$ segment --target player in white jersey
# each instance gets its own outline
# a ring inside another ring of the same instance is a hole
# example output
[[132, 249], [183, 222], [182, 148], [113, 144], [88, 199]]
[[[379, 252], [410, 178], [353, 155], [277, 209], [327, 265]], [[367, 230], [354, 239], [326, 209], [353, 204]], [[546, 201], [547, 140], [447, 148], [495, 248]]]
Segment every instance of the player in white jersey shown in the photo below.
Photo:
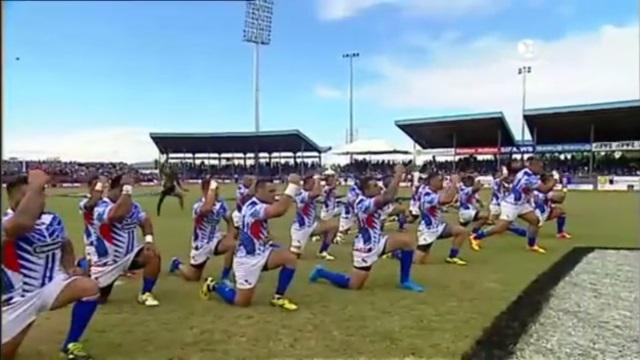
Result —
[[44, 211], [44, 187], [49, 177], [40, 170], [29, 172], [29, 178], [21, 177], [7, 184], [7, 190], [10, 207], [2, 220], [2, 337], [1, 358], [9, 360], [14, 358], [20, 345], [37, 317], [44, 312], [61, 308], [74, 302], [70, 329], [62, 348], [61, 358], [69, 359], [91, 359], [79, 341], [97, 308], [98, 287], [96, 282], [85, 276], [82, 270], [75, 266], [75, 257], [72, 244], [66, 234], [61, 218], [55, 214]]
[[420, 218], [420, 201], [422, 194], [426, 188], [425, 182], [425, 178], [420, 175], [419, 181], [413, 188], [412, 194], [410, 202], [409, 213], [410, 217], [408, 222], [413, 223]]
[[246, 175], [242, 177], [242, 181], [237, 187], [235, 195], [236, 199], [236, 204], [235, 209], [232, 214], [233, 223], [237, 230], [241, 225], [241, 212], [244, 205], [253, 195], [255, 191], [254, 187], [256, 180], [255, 176]]
[[418, 243], [414, 258], [414, 262], [420, 264], [426, 264], [432, 247], [436, 240], [450, 238], [452, 238], [452, 245], [448, 256], [444, 261], [448, 263], [458, 265], [465, 265], [468, 263], [459, 257], [459, 253], [460, 249], [469, 235], [469, 231], [459, 225], [450, 224], [444, 221], [440, 213], [442, 207], [453, 202], [458, 191], [458, 185], [459, 181], [457, 176], [452, 176], [447, 188], [443, 184], [443, 176], [435, 172], [429, 174], [426, 178], [426, 185], [421, 194], [419, 207], [421, 214], [421, 219], [417, 229], [418, 239]]
[[481, 229], [487, 222], [489, 218], [488, 212], [479, 208], [478, 192], [482, 189], [482, 184], [478, 181], [476, 181], [474, 175], [466, 175], [462, 177], [458, 193], [458, 205], [459, 220], [460, 224], [465, 227], [471, 224], [472, 226], [472, 232], [475, 233]]
[[338, 223], [333, 219], [316, 221], [316, 199], [322, 194], [322, 185], [319, 176], [315, 176], [308, 175], [303, 179], [301, 191], [295, 196], [296, 208], [296, 213], [295, 218], [290, 230], [291, 240], [290, 251], [299, 258], [303, 253], [305, 247], [311, 236], [321, 236], [323, 240], [318, 253], [318, 257], [327, 260], [336, 260], [333, 256], [329, 254], [328, 250], [334, 239], [338, 231]]
[[[538, 191], [534, 191], [533, 199], [535, 211], [540, 221], [539, 227], [542, 227], [545, 222], [555, 219], [557, 227], [556, 237], [560, 239], [567, 239], [571, 238], [571, 235], [565, 231], [566, 217], [566, 212], [561, 204], [564, 202], [566, 196], [566, 192], [558, 192], [552, 191], [548, 193], [543, 193]], [[549, 175], [543, 174], [540, 179], [544, 182]]]
[[490, 215], [489, 219], [489, 223], [493, 224], [499, 218], [500, 214], [500, 203], [502, 199], [506, 192], [508, 192], [510, 185], [507, 181], [508, 172], [506, 174], [506, 167], [503, 172], [500, 172], [495, 174], [491, 184], [491, 196], [489, 205]]
[[293, 203], [296, 196], [300, 191], [301, 181], [300, 176], [291, 174], [288, 179], [288, 184], [283, 195], [276, 200], [276, 186], [269, 180], [258, 180], [255, 184], [255, 195], [243, 207], [241, 215], [242, 221], [233, 263], [233, 269], [235, 277], [235, 289], [225, 282], [216, 282], [213, 278], [209, 278], [204, 282], [210, 292], [215, 292], [228, 304], [246, 307], [251, 304], [261, 272], [280, 268], [276, 291], [271, 300], [271, 305], [290, 311], [297, 310], [298, 306], [290, 300], [283, 297], [294, 276], [297, 263], [297, 257], [287, 249], [283, 249], [274, 244], [269, 233], [268, 220], [284, 216]]
[[[552, 178], [547, 178], [545, 182], [541, 181], [539, 175], [544, 171], [544, 163], [538, 158], [534, 157], [530, 157], [525, 168], [517, 172], [515, 176], [512, 184], [510, 193], [506, 195], [501, 204], [501, 215], [495, 226], [487, 230], [481, 230], [470, 236], [471, 248], [477, 251], [481, 248], [481, 240], [489, 236], [503, 233], [509, 229], [509, 228], [516, 219], [520, 218], [528, 223], [527, 238], [528, 249], [533, 252], [545, 254], [546, 250], [537, 244], [537, 237], [540, 221], [534, 210], [531, 197], [534, 191], [538, 191], [543, 193], [547, 193], [552, 190], [555, 185], [555, 180]], [[515, 172], [517, 168], [511, 167], [511, 173]]]
[[344, 242], [344, 237], [348, 234], [354, 223], [354, 206], [356, 198], [362, 194], [356, 183], [349, 188], [344, 202], [342, 208], [342, 210], [339, 222], [339, 232], [336, 238], [336, 243], [340, 243]]
[[[94, 228], [98, 235], [94, 244], [95, 258], [91, 260], [91, 276], [97, 281], [100, 288], [100, 302], [106, 302], [117, 278], [126, 271], [143, 269], [143, 285], [137, 300], [140, 304], [150, 307], [158, 306], [159, 303], [152, 293], [154, 287], [160, 271], [161, 263], [160, 254], [154, 244], [153, 227], [150, 219], [137, 202], [133, 201], [132, 197], [134, 180], [128, 175], [116, 175], [110, 180], [109, 189], [106, 196], [97, 204], [94, 210]], [[139, 244], [137, 230], [139, 226], [144, 236], [144, 245]]]
[[323, 173], [325, 183], [322, 190], [322, 205], [320, 217], [321, 220], [330, 220], [340, 215], [340, 208], [338, 207], [336, 190], [337, 186], [337, 180], [335, 174], [332, 170], [328, 170]]
[[[224, 255], [224, 262], [221, 280], [227, 280], [230, 275], [235, 244], [236, 230], [233, 224], [230, 213], [224, 201], [219, 195], [218, 183], [209, 177], [201, 181], [202, 197], [194, 205], [192, 209], [193, 226], [191, 242], [190, 263], [184, 264], [176, 257], [172, 258], [169, 269], [170, 274], [177, 274], [187, 281], [200, 281], [204, 267], [212, 256]], [[222, 231], [220, 222], [225, 222], [227, 231], [226, 236]], [[204, 299], [208, 298], [209, 293], [205, 291], [200, 293]]]
[[425, 289], [411, 280], [410, 275], [416, 242], [415, 236], [399, 232], [387, 235], [382, 232], [383, 210], [387, 205], [395, 200], [400, 183], [405, 173], [405, 168], [401, 165], [396, 165], [394, 177], [387, 189], [382, 191], [378, 182], [372, 177], [363, 177], [358, 184], [362, 193], [355, 202], [355, 210], [359, 228], [358, 234], [354, 240], [353, 251], [353, 269], [349, 275], [330, 271], [325, 269], [321, 266], [316, 266], [309, 278], [311, 282], [316, 282], [320, 279], [325, 279], [335, 286], [340, 288], [358, 290], [362, 288], [369, 276], [371, 268], [383, 254], [397, 250], [401, 250], [400, 261], [400, 287], [408, 291], [421, 292]]

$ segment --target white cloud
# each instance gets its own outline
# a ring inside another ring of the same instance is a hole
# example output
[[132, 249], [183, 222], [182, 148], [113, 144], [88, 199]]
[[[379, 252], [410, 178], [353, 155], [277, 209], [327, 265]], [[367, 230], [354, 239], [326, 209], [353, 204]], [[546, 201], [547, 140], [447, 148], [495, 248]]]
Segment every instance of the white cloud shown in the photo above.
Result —
[[382, 5], [388, 5], [398, 9], [405, 15], [414, 16], [423, 16], [432, 18], [441, 17], [455, 17], [467, 15], [472, 16], [484, 15], [489, 13], [493, 13], [503, 8], [509, 4], [511, 0], [317, 0], [318, 14], [321, 19], [326, 20], [338, 20], [354, 16], [363, 11]]
[[[523, 64], [516, 51], [517, 42], [497, 38], [487, 37], [463, 44], [453, 42], [423, 47], [433, 60], [426, 65], [406, 65], [407, 60], [390, 56], [379, 56], [372, 66], [379, 79], [362, 87], [360, 95], [391, 109], [411, 109], [423, 111], [438, 111], [457, 110], [476, 111], [503, 110], [511, 123], [519, 129], [521, 112], [522, 80], [517, 75], [517, 68]], [[537, 56], [531, 63], [533, 70], [527, 80], [527, 108], [631, 99], [639, 96], [639, 71], [638, 24], [623, 27], [605, 26], [595, 31], [570, 35], [553, 41], [536, 41]]]
[[149, 137], [149, 129], [132, 127], [114, 128], [105, 127], [92, 129], [69, 131], [61, 130], [55, 133], [31, 132], [23, 134], [15, 133], [5, 137], [3, 141], [3, 154], [4, 158], [15, 157], [32, 160], [58, 157], [62, 160], [85, 161], [123, 161], [127, 162], [150, 161], [158, 157], [157, 149]]
[[321, 84], [319, 84], [315, 86], [313, 90], [315, 95], [320, 98], [327, 99], [335, 99], [342, 98], [344, 93], [340, 90], [336, 88], [329, 86]]

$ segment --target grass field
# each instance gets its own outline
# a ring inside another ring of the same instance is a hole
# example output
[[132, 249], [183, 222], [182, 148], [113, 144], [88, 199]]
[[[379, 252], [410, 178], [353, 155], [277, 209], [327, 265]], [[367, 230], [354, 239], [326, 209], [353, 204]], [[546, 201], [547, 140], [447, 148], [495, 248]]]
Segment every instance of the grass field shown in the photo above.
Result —
[[[630, 193], [573, 193], [567, 197], [568, 229], [574, 236], [572, 240], [560, 241], [554, 238], [555, 223], [546, 224], [541, 233], [541, 242], [549, 251], [545, 256], [524, 251], [525, 241], [509, 235], [488, 239], [483, 252], [473, 253], [466, 245], [461, 255], [470, 262], [466, 268], [443, 264], [443, 259], [450, 243], [446, 240], [437, 244], [430, 265], [413, 267], [414, 279], [428, 287], [424, 294], [409, 293], [395, 288], [398, 277], [398, 263], [393, 260], [382, 260], [376, 265], [365, 289], [359, 292], [336, 289], [325, 283], [309, 284], [306, 277], [317, 261], [313, 256], [319, 244], [309, 244], [306, 258], [299, 263], [297, 274], [288, 295], [300, 305], [300, 311], [289, 313], [270, 307], [268, 301], [275, 287], [278, 272], [264, 273], [252, 308], [240, 309], [226, 305], [216, 299], [205, 303], [196, 296], [199, 284], [186, 282], [166, 274], [168, 261], [173, 255], [188, 259], [191, 224], [189, 210], [180, 211], [176, 199], [167, 199], [161, 219], [155, 217], [155, 196], [141, 196], [137, 199], [153, 218], [157, 243], [163, 255], [163, 270], [155, 292], [162, 305], [157, 308], [143, 308], [134, 301], [141, 284], [140, 280], [129, 280], [114, 289], [110, 303], [99, 309], [85, 336], [87, 347], [97, 359], [258, 359], [281, 358], [394, 358], [409, 357], [437, 359], [455, 359], [468, 349], [482, 331], [534, 278], [574, 245], [609, 246], [636, 246], [638, 238], [638, 196]], [[67, 332], [70, 308], [40, 317], [22, 347], [20, 359], [51, 359]], [[82, 221], [77, 209], [78, 198], [50, 196], [47, 209], [61, 214], [80, 254], [81, 250]], [[293, 211], [285, 217], [272, 222], [271, 231], [279, 242], [288, 244]], [[327, 266], [333, 269], [348, 271], [351, 263], [350, 244], [331, 247], [338, 260]], [[222, 259], [216, 259], [207, 266], [207, 271], [219, 274]], [[192, 188], [187, 201], [189, 208], [199, 194], [196, 188]], [[230, 199], [234, 190], [227, 186], [223, 193]], [[151, 190], [137, 189], [138, 194]]]

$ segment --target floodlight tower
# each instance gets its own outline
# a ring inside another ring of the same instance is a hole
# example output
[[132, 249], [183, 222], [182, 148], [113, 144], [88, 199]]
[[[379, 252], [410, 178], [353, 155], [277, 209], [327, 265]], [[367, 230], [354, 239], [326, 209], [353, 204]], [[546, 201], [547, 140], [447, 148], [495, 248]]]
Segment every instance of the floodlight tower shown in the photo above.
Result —
[[254, 113], [255, 119], [255, 131], [259, 133], [260, 129], [259, 96], [259, 57], [261, 45], [269, 45], [271, 40], [271, 32], [274, 0], [254, 0], [246, 2], [245, 25], [243, 33], [243, 41], [254, 44], [254, 97], [255, 105]]
[[354, 132], [353, 109], [353, 59], [357, 58], [361, 55], [356, 52], [351, 53], [346, 53], [341, 56], [344, 58], [349, 59], [350, 78], [349, 87], [349, 135], [348, 142], [351, 143], [354, 141]]
[[[518, 75], [522, 77], [522, 104], [521, 133], [520, 140], [524, 146], [525, 134], [525, 116], [524, 116], [526, 105], [526, 85], [527, 75], [531, 73], [532, 67], [528, 65], [525, 65], [518, 68]], [[535, 49], [533, 40], [526, 39], [519, 42], [518, 45], [518, 53], [522, 56], [524, 60], [532, 60], [535, 56]]]

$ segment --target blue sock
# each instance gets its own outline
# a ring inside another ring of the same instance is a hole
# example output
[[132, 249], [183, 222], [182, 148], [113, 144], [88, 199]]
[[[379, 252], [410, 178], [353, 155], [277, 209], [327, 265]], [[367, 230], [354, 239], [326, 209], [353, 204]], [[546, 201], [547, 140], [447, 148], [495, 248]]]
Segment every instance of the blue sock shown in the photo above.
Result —
[[215, 286], [215, 291], [222, 299], [222, 300], [231, 305], [233, 305], [235, 301], [236, 292], [234, 288], [228, 286], [224, 283], [220, 283]]
[[326, 236], [320, 247], [319, 252], [320, 253], [327, 252], [331, 244], [331, 241], [328, 240], [328, 236], [327, 238]]
[[527, 234], [527, 238], [528, 246], [531, 247], [535, 246], [537, 242], [536, 240], [536, 236], [534, 235]]
[[143, 295], [145, 293], [152, 292], [153, 289], [157, 280], [158, 279], [144, 277], [143, 280], [143, 284], [142, 291]]
[[487, 237], [486, 232], [486, 231], [481, 229], [475, 233], [475, 239], [477, 240], [481, 240]]
[[392, 253], [392, 255], [395, 259], [400, 260], [401, 260], [402, 254], [401, 250], [394, 250]]
[[474, 227], [476, 228], [472, 228], [472, 232], [473, 234], [477, 234], [481, 229], [481, 227]]
[[453, 246], [450, 250], [449, 254], [449, 258], [455, 258], [457, 257], [459, 253], [459, 249], [457, 248], [453, 248]]
[[526, 237], [527, 235], [527, 230], [514, 224], [511, 224], [508, 228], [507, 230], [512, 233], [521, 237]]
[[557, 227], [557, 233], [559, 234], [564, 232], [565, 225], [566, 221], [566, 216], [564, 215], [560, 216], [559, 216], [556, 221]]
[[225, 280], [229, 278], [232, 268], [233, 267], [223, 267], [222, 273], [221, 275], [221, 279]]
[[347, 275], [341, 273], [333, 272], [323, 269], [318, 269], [318, 277], [324, 279], [325, 279], [335, 286], [340, 288], [347, 289], [349, 288], [350, 277]]
[[282, 296], [286, 291], [292, 280], [295, 273], [295, 268], [290, 268], [286, 266], [281, 268], [279, 274], [277, 288], [275, 294]]
[[63, 345], [62, 350], [66, 352], [67, 346], [71, 343], [79, 342], [79, 341], [83, 334], [97, 308], [98, 304], [97, 300], [79, 300], [73, 306], [71, 318], [71, 323], [67, 337]]
[[413, 254], [414, 254], [413, 250], [401, 250], [400, 265], [400, 282], [401, 284], [405, 283], [409, 281], [410, 273], [413, 261]]
[[405, 214], [402, 214], [398, 215], [398, 225], [400, 230], [404, 230], [405, 228], [406, 222], [407, 224], [407, 219]]

